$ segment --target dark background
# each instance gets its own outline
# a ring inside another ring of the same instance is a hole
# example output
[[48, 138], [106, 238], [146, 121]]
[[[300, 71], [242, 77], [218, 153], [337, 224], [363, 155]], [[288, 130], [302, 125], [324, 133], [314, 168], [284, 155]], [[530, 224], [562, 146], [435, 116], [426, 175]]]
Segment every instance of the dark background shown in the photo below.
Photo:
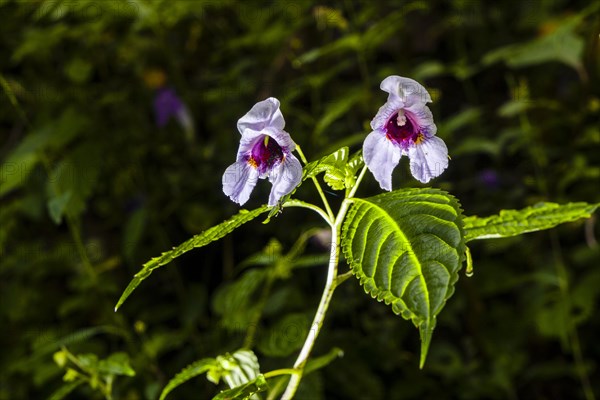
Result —
[[[63, 372], [51, 358], [62, 344], [75, 354], [93, 353], [103, 358], [116, 351], [127, 352], [137, 376], [116, 378], [114, 399], [155, 399], [170, 377], [195, 360], [237, 350], [242, 345], [260, 294], [256, 277], [290, 250], [301, 233], [324, 224], [306, 210], [289, 209], [266, 225], [255, 220], [219, 242], [189, 253], [150, 276], [116, 314], [112, 310], [123, 289], [145, 261], [236, 213], [239, 208], [221, 192], [221, 174], [235, 159], [239, 136], [235, 122], [257, 101], [273, 95], [281, 100], [287, 130], [311, 160], [347, 145], [357, 151], [369, 130], [368, 124], [387, 96], [377, 88], [382, 78], [394, 74], [415, 78], [429, 89], [439, 136], [447, 143], [452, 160], [447, 171], [430, 184], [458, 196], [467, 215], [485, 215], [542, 202], [600, 201], [600, 1], [331, 1], [247, 2], [178, 0], [100, 1], [0, 1], [0, 374], [0, 399], [44, 399], [61, 386]], [[426, 367], [418, 370], [419, 340], [416, 328], [368, 296], [353, 278], [338, 289], [314, 354], [321, 356], [337, 345], [345, 356], [304, 379], [298, 399], [583, 399], [586, 379], [600, 397], [598, 296], [600, 283], [600, 249], [596, 240], [600, 230], [594, 219], [564, 225], [552, 231], [472, 244], [475, 275], [468, 279], [462, 273], [454, 295], [439, 316]], [[260, 320], [254, 348], [264, 371], [291, 366], [304, 337], [289, 328], [302, 330], [313, 316], [325, 279], [324, 239], [312, 238], [306, 242], [304, 265], [274, 280]], [[156, 89], [163, 84], [174, 89], [192, 114], [196, 128], [192, 144], [174, 119], [164, 129], [156, 126], [153, 105]], [[222, 390], [201, 376], [176, 389], [171, 398], [204, 399]], [[394, 174], [394, 187], [415, 186], [404, 159]], [[253, 209], [266, 201], [270, 185], [262, 180], [245, 207]], [[380, 192], [369, 172], [357, 194], [362, 197]], [[310, 185], [304, 185], [295, 196], [317, 202], [319, 197]], [[100, 398], [98, 393], [82, 386], [68, 398]], [[252, 267], [242, 262], [260, 252], [270, 265]], [[339, 204], [339, 192], [327, 196]]]

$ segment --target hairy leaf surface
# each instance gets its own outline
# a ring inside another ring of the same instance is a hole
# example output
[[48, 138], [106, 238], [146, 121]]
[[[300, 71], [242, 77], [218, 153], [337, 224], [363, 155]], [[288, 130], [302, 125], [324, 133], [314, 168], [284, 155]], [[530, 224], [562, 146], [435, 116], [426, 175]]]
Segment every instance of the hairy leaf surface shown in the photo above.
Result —
[[520, 234], [542, 230], [551, 228], [563, 223], [589, 217], [600, 205], [600, 203], [595, 204], [591, 204], [580, 202], [561, 205], [556, 203], [542, 202], [530, 207], [525, 208], [521, 210], [503, 210], [498, 214], [482, 218], [475, 216], [471, 216], [464, 218], [465, 239], [468, 241], [478, 239], [486, 239], [515, 236]]
[[447, 193], [436, 189], [404, 189], [364, 199], [354, 199], [343, 226], [342, 239], [343, 250], [354, 274], [371, 296], [392, 306], [393, 311], [406, 319], [410, 319], [419, 328], [422, 342], [420, 366], [423, 366], [437, 315], [453, 292], [465, 251], [460, 206], [457, 200]]

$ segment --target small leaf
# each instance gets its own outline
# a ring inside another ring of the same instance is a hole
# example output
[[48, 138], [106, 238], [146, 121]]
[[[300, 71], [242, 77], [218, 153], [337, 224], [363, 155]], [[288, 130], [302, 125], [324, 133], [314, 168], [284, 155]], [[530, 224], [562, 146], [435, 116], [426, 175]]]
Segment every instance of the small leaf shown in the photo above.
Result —
[[98, 372], [109, 375], [118, 375], [135, 376], [135, 371], [131, 367], [129, 362], [129, 358], [127, 354], [122, 352], [111, 354], [107, 359], [99, 361], [98, 366]]
[[555, 203], [543, 202], [521, 210], [503, 210], [498, 214], [483, 218], [475, 216], [471, 216], [464, 218], [465, 239], [468, 241], [478, 239], [488, 239], [493, 238], [508, 237], [541, 230], [549, 229], [563, 223], [577, 220], [581, 218], [588, 218], [600, 205], [600, 203], [592, 204], [581, 202], [561, 205]]
[[331, 349], [328, 353], [322, 356], [315, 358], [309, 360], [306, 365], [304, 369], [304, 375], [308, 375], [310, 373], [319, 369], [323, 368], [328, 365], [336, 359], [344, 356], [344, 352], [340, 348], [334, 347], [336, 348]]
[[268, 389], [268, 386], [265, 377], [261, 374], [254, 379], [240, 386], [227, 390], [221, 392], [212, 399], [215, 400], [231, 400], [235, 399], [240, 400], [246, 400], [254, 398], [255, 395]]
[[65, 213], [66, 207], [68, 203], [72, 196], [72, 192], [68, 191], [64, 193], [55, 197], [50, 198], [47, 204], [49, 214], [54, 223], [58, 225], [62, 222], [62, 218]]
[[63, 368], [66, 364], [68, 360], [66, 351], [62, 350], [58, 351], [53, 354], [53, 359], [57, 365], [61, 368]]
[[420, 366], [423, 367], [437, 316], [452, 293], [465, 252], [460, 206], [457, 200], [445, 191], [427, 189], [404, 189], [364, 199], [354, 199], [343, 226], [342, 239], [343, 251], [354, 274], [371, 296], [392, 306], [392, 310], [406, 319], [410, 319], [419, 328], [422, 342]]
[[164, 252], [161, 256], [156, 257], [145, 263], [142, 269], [134, 277], [121, 296], [115, 308], [117, 310], [137, 287], [145, 279], [156, 269], [167, 264], [176, 258], [195, 248], [204, 246], [225, 236], [240, 226], [252, 220], [271, 208], [267, 206], [263, 206], [252, 211], [242, 210], [230, 219], [195, 236], [170, 251]]
[[356, 175], [359, 170], [364, 166], [364, 160], [362, 156], [362, 150], [360, 150], [352, 156], [348, 162], [345, 167], [345, 185], [347, 188], [351, 188], [355, 185], [356, 181]]
[[160, 396], [160, 400], [164, 400], [171, 391], [182, 384], [191, 379], [208, 371], [217, 367], [216, 360], [212, 358], [207, 358], [196, 361], [178, 373], [175, 377], [170, 380], [163, 390]]
[[324, 171], [325, 173], [324, 181], [334, 190], [341, 190], [345, 188], [346, 166], [348, 161], [349, 153], [348, 147], [342, 147], [342, 148], [331, 154], [320, 159], [320, 160], [309, 163], [304, 168], [303, 180], [313, 177]]
[[63, 381], [68, 382], [72, 382], [76, 380], [79, 376], [80, 374], [75, 370], [69, 367], [63, 377]]
[[227, 383], [230, 388], [235, 388], [248, 382], [250, 382], [256, 378], [260, 372], [260, 369], [257, 357], [251, 350], [243, 349], [235, 352], [233, 355], [227, 354], [217, 357], [216, 361], [220, 365], [222, 373], [221, 378]]

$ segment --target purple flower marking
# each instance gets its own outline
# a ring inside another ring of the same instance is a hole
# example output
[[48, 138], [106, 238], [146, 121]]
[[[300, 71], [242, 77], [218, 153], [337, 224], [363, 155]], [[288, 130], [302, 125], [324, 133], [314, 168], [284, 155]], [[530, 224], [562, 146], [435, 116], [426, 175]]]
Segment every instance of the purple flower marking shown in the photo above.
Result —
[[227, 168], [222, 179], [224, 193], [241, 206], [247, 201], [259, 178], [261, 179], [268, 178], [272, 185], [268, 205], [272, 206], [276, 205], [280, 198], [289, 193], [300, 183], [302, 176], [302, 168], [300, 163], [292, 153], [296, 146], [289, 134], [283, 130], [285, 123], [283, 116], [279, 108], [280, 104], [276, 98], [269, 98], [254, 105], [248, 113], [238, 120], [237, 127], [242, 136], [238, 150], [236, 162]]
[[441, 174], [448, 167], [448, 153], [447, 148], [443, 140], [435, 136], [437, 128], [433, 120], [433, 116], [426, 103], [431, 101], [431, 97], [425, 88], [417, 82], [411, 79], [398, 76], [390, 76], [382, 81], [380, 88], [389, 94], [387, 102], [382, 106], [371, 122], [372, 131], [365, 140], [363, 146], [363, 155], [366, 165], [384, 190], [392, 191], [392, 172], [403, 155], [407, 155], [410, 160], [410, 167], [412, 175], [422, 183], [426, 183], [431, 179]]

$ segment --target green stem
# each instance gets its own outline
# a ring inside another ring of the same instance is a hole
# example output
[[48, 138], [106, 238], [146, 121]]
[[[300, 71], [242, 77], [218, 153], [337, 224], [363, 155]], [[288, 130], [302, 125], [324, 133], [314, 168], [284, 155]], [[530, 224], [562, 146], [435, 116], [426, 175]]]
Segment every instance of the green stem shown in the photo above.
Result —
[[345, 273], [337, 276], [336, 283], [335, 282], [336, 289], [338, 285], [339, 286], [353, 275], [352, 271], [349, 271]]
[[298, 374], [298, 370], [291, 368], [286, 368], [284, 369], [280, 369], [271, 371], [264, 374], [264, 377], [267, 379], [283, 375], [294, 375]]
[[325, 316], [334, 292], [338, 282], [338, 268], [340, 248], [341, 227], [347, 212], [352, 202], [351, 198], [353, 197], [366, 171], [366, 165], [357, 179], [356, 183], [350, 191], [346, 199], [344, 199], [334, 222], [331, 226], [332, 230], [330, 254], [330, 259], [328, 267], [328, 272], [325, 287], [318, 308], [313, 320], [310, 331], [294, 365], [294, 369], [298, 372], [292, 375], [287, 387], [281, 399], [284, 400], [291, 400], [294, 396], [297, 390], [303, 375], [304, 369], [324, 322]]
[[282, 208], [295, 207], [304, 208], [312, 210], [319, 214], [331, 227], [334, 219], [332, 216], [331, 218], [319, 207], [309, 203], [294, 199], [292, 199], [283, 204]]
[[[317, 179], [313, 176], [311, 178], [322, 200], [330, 220], [334, 220], [335, 218], [331, 208], [327, 199]], [[307, 160], [301, 149], [297, 144], [296, 150], [304, 164], [308, 164]]]

